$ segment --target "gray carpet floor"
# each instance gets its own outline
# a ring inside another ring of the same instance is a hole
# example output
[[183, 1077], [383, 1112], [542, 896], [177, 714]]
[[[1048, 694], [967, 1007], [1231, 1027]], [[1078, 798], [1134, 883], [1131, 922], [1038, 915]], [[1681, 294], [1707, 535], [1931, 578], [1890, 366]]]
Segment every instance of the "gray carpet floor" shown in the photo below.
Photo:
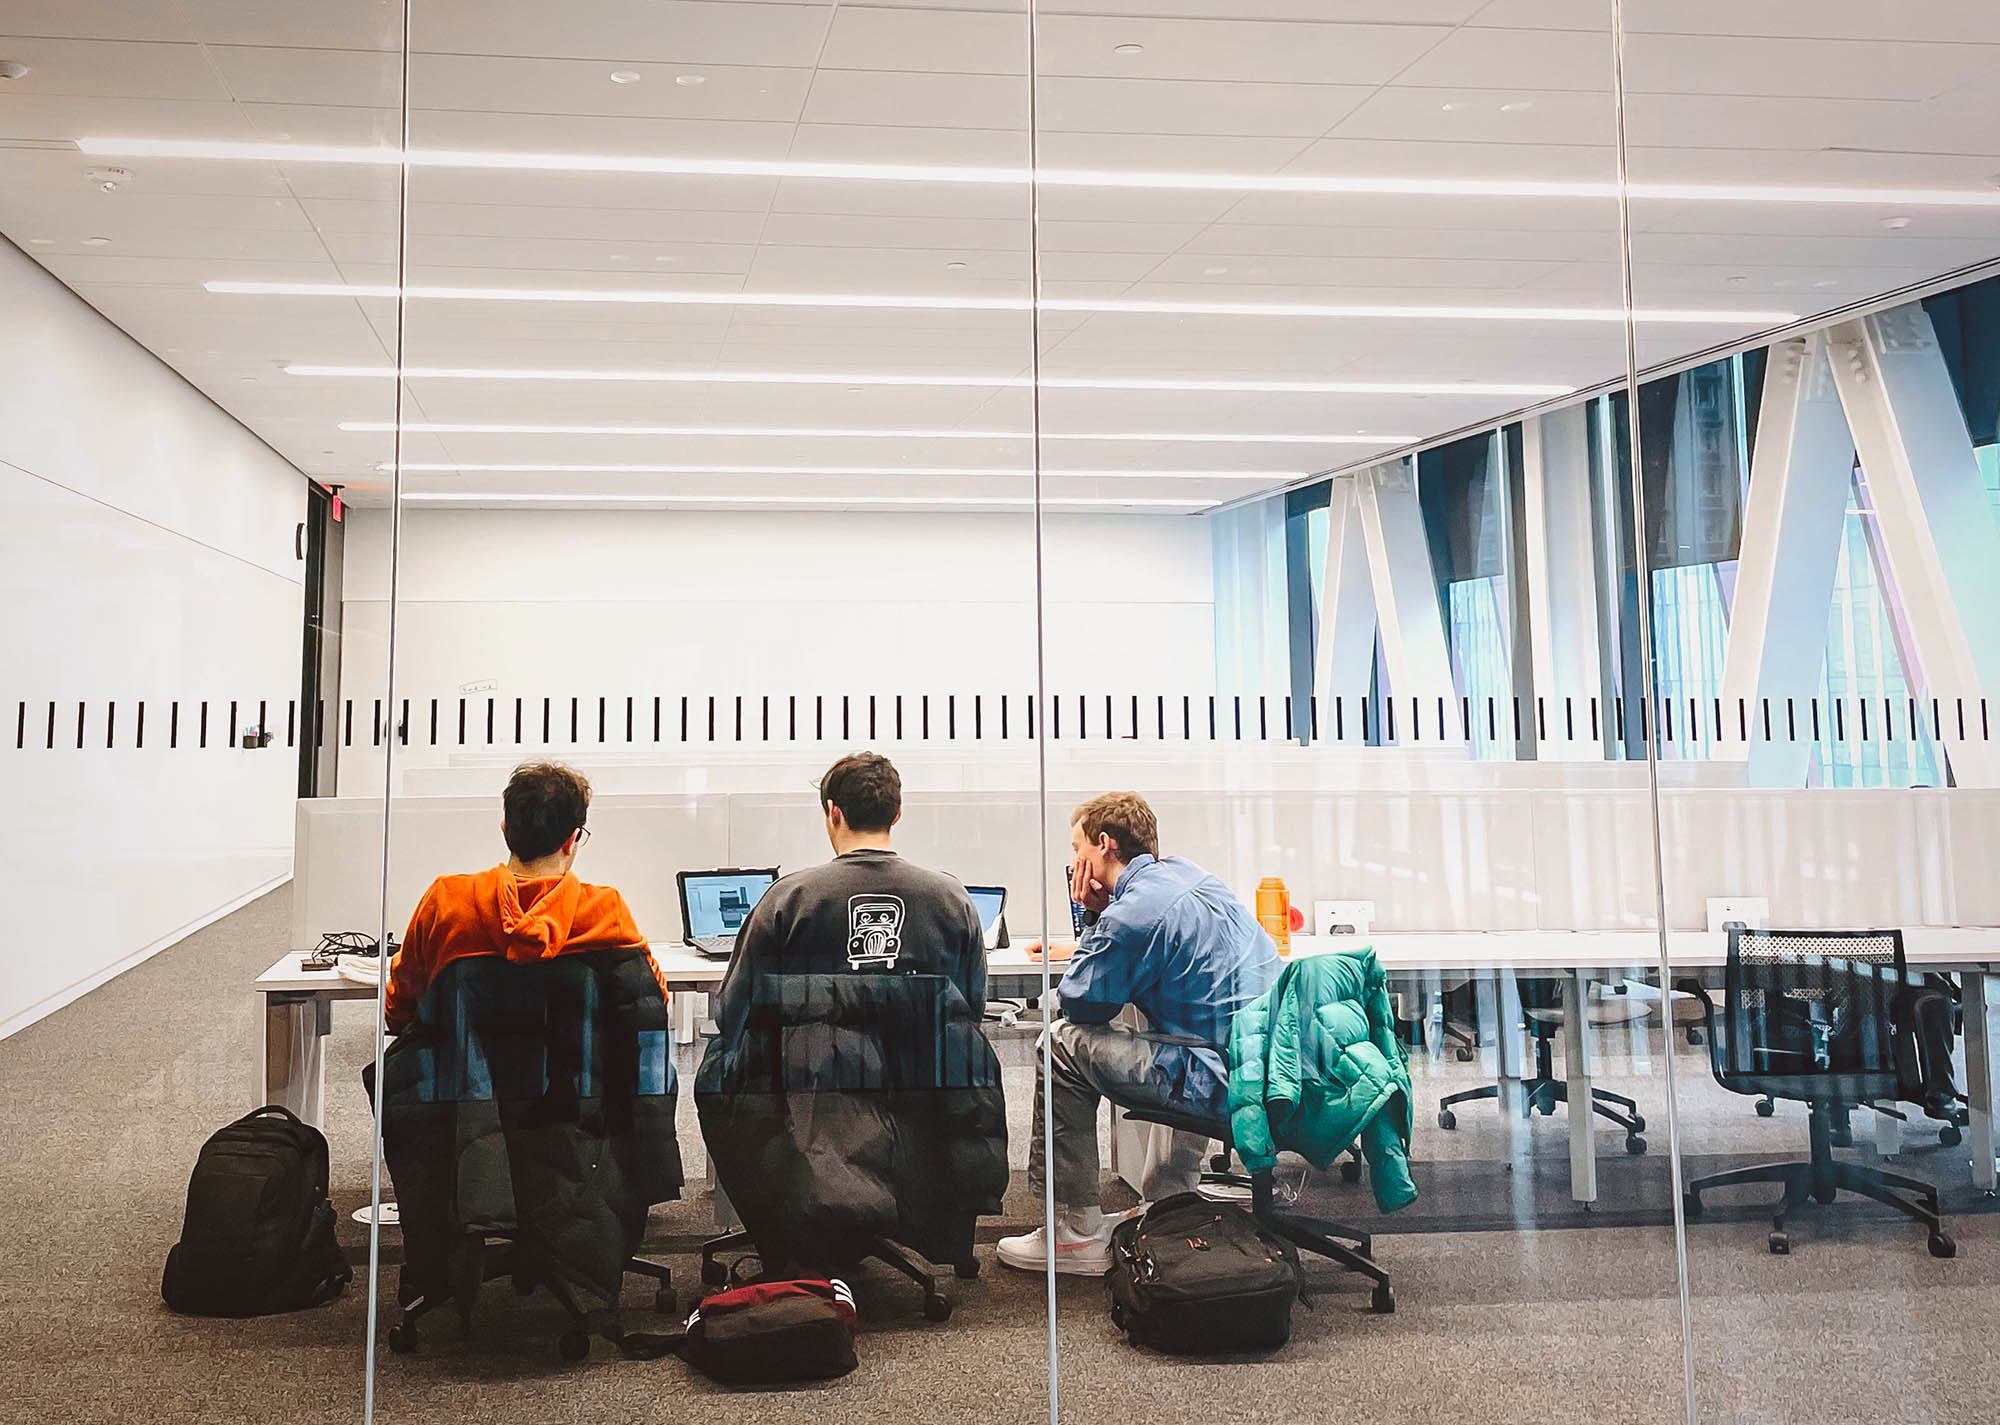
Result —
[[[1434, 1123], [1435, 1096], [1481, 1082], [1481, 1065], [1416, 1059], [1418, 1204], [1378, 1223], [1366, 1190], [1292, 1166], [1306, 1206], [1375, 1227], [1377, 1256], [1396, 1277], [1397, 1314], [1373, 1316], [1360, 1283], [1321, 1264], [1286, 1349], [1260, 1359], [1183, 1360], [1130, 1350], [1110, 1325], [1099, 1282], [1065, 1278], [1057, 1284], [1058, 1377], [1063, 1421], [1645, 1421], [1686, 1419], [1662, 1042], [1657, 1033], [1607, 1047], [1605, 1085], [1633, 1095], [1651, 1121], [1649, 1153], [1627, 1158], [1617, 1128], [1600, 1133], [1601, 1199], [1588, 1211], [1569, 1201], [1564, 1120], [1535, 1119], [1507, 1162], [1491, 1105], [1468, 1105], [1451, 1134]], [[204, 1136], [248, 1107], [254, 1071], [251, 981], [285, 946], [290, 893], [279, 890], [0, 1045], [0, 1216], [10, 1248], [0, 1287], [0, 1420], [357, 1422], [362, 1416], [367, 1278], [324, 1309], [239, 1323], [176, 1318], [158, 1300], [159, 1269], [178, 1228], [187, 1171]], [[1847, 1200], [1798, 1220], [1789, 1258], [1765, 1252], [1764, 1188], [1723, 1195], [1687, 1235], [1699, 1418], [1719, 1422], [1950, 1422], [1988, 1418], [2000, 1392], [2000, 1219], [1969, 1191], [1964, 1164], [1921, 1122], [1908, 1129], [1895, 1165], [1939, 1181], [1961, 1252], [1954, 1261], [1930, 1259], [1919, 1231], [1884, 1210]], [[948, 1325], [924, 1323], [914, 1287], [880, 1272], [857, 1283], [864, 1318], [859, 1370], [838, 1383], [734, 1398], [673, 1361], [561, 1363], [550, 1346], [562, 1316], [548, 1299], [488, 1291], [469, 1338], [433, 1317], [418, 1356], [378, 1358], [377, 1420], [539, 1422], [862, 1419], [872, 1425], [971, 1420], [1025, 1425], [1048, 1418], [1049, 1333], [1042, 1279], [997, 1268], [984, 1247], [985, 1273], [954, 1288], [959, 1310]], [[1804, 1122], [1789, 1106], [1760, 1121], [1683, 1049], [1675, 1068], [1687, 1172], [1803, 1153]], [[328, 1133], [344, 1247], [365, 1268], [368, 1234], [345, 1217], [369, 1196], [369, 1121], [354, 1076], [373, 1048], [366, 1011], [341, 1005], [330, 1045]], [[684, 1291], [694, 1288], [694, 1250], [713, 1222], [691, 1103], [682, 1095], [689, 1197], [655, 1211], [648, 1250], [671, 1258]], [[1018, 1167], [1024, 1165], [1031, 1072], [1025, 1039], [1003, 1039]], [[1032, 1222], [1035, 1201], [1019, 1174], [1006, 1219], [984, 1224], [982, 1242]], [[396, 1242], [388, 1233], [377, 1291], [393, 1304]], [[629, 1304], [642, 1322], [649, 1296], [635, 1281]]]

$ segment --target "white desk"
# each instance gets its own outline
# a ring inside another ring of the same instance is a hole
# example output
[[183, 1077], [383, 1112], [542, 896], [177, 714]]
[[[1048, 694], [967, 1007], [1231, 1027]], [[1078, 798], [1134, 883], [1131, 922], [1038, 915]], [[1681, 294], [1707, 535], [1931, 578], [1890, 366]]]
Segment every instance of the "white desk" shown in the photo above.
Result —
[[[1389, 974], [1420, 979], [1441, 974], [1489, 974], [1501, 985], [1518, 976], [1564, 979], [1565, 1026], [1573, 1198], [1587, 1203], [1597, 1198], [1591, 1099], [1592, 1028], [1575, 1007], [1586, 1002], [1590, 983], [1659, 971], [1659, 938], [1650, 931], [1590, 932], [1534, 931], [1483, 933], [1376, 933], [1364, 938], [1294, 936], [1291, 953], [1297, 957], [1371, 944]], [[302, 952], [291, 952], [255, 981], [262, 1041], [256, 1085], [259, 1103], [281, 1103], [315, 1126], [324, 1121], [324, 1044], [335, 999], [375, 999], [377, 990], [329, 972], [307, 974], [299, 969]], [[2000, 1064], [2000, 1010], [1990, 990], [2000, 967], [2000, 927], [1914, 927], [1904, 930], [1905, 957], [1912, 968], [1963, 976], [1969, 1113], [1969, 1153], [1973, 1185], [1988, 1194], [1997, 1188], [1994, 1071]], [[654, 948], [655, 957], [671, 989], [706, 993], [719, 985], [728, 965], [678, 945]], [[1669, 975], [1718, 969], [1726, 963], [1726, 936], [1721, 933], [1670, 932], [1667, 937]], [[1042, 962], [1015, 947], [988, 955], [989, 979], [1039, 976]], [[1504, 1084], [1518, 1082], [1525, 1072], [1517, 1050], [1502, 1042], [1498, 1074]], [[1509, 1138], [1518, 1130], [1519, 1095], [1508, 1101], [1504, 1088], [1499, 1118]]]

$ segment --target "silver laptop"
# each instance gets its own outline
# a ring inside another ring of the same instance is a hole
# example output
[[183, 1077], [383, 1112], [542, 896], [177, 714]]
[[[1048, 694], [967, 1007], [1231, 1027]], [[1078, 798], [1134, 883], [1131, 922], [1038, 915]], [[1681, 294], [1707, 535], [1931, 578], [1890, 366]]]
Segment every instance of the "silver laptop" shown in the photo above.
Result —
[[680, 871], [677, 877], [685, 944], [713, 958], [727, 958], [733, 954], [737, 936], [755, 904], [777, 879], [778, 868], [758, 869], [727, 868], [708, 871]]

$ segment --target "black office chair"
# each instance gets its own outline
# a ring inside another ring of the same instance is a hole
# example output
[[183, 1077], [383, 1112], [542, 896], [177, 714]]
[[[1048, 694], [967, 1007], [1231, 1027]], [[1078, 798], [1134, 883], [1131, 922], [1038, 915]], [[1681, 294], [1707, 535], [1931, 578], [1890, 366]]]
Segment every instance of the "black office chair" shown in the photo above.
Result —
[[1275, 1205], [1274, 1170], [1267, 1168], [1246, 1175], [1229, 1172], [1234, 1146], [1232, 1125], [1228, 1117], [1211, 1118], [1154, 1107], [1125, 1108], [1123, 1116], [1128, 1121], [1160, 1124], [1221, 1143], [1222, 1151], [1214, 1156], [1210, 1171], [1202, 1174], [1202, 1182], [1250, 1190], [1252, 1216], [1267, 1229], [1301, 1249], [1329, 1259], [1373, 1281], [1372, 1310], [1385, 1314], [1395, 1311], [1395, 1299], [1389, 1275], [1372, 1257], [1372, 1234], [1349, 1225], [1281, 1211]]
[[[1534, 1077], [1521, 1081], [1523, 1118], [1538, 1110], [1547, 1117], [1568, 1102], [1568, 1082], [1554, 1074], [1553, 1041], [1566, 1022], [1561, 980], [1538, 978], [1518, 981], [1520, 1000], [1527, 1028], [1534, 1041]], [[1647, 1124], [1633, 1099], [1592, 1086], [1592, 1112], [1626, 1130], [1625, 1149], [1632, 1155], [1644, 1154], [1648, 1146], [1643, 1134]], [[1473, 1101], [1499, 1099], [1499, 1084], [1491, 1084], [1441, 1097], [1438, 1124], [1441, 1130], [1450, 1131], [1458, 1127], [1453, 1105]], [[1639, 1000], [1609, 1006], [1615, 1023], [1651, 1014], [1651, 1006]], [[1597, 1007], [1585, 1005], [1585, 1014], [1593, 1013]]]
[[467, 1327], [480, 1285], [505, 1277], [522, 1296], [539, 1286], [550, 1290], [570, 1320], [557, 1345], [565, 1360], [587, 1355], [593, 1329], [631, 1355], [658, 1354], [660, 1337], [626, 1336], [617, 1310], [627, 1272], [653, 1280], [655, 1310], [671, 1316], [676, 1305], [668, 1267], [636, 1256], [651, 1205], [678, 1198], [683, 1175], [674, 1125], [677, 1093], [664, 999], [642, 950], [607, 950], [518, 963], [490, 954], [452, 960], [436, 975], [413, 1020], [385, 1056], [381, 1105], [385, 1162], [397, 1191], [404, 1251], [397, 1319], [386, 1340], [399, 1355], [416, 1350], [420, 1317], [450, 1302]]
[[980, 1018], [950, 978], [937, 973], [762, 973], [754, 980], [747, 1014], [732, 1043], [727, 1026], [709, 1046], [696, 1080], [696, 1103], [717, 1178], [745, 1227], [706, 1242], [701, 1251], [703, 1283], [720, 1286], [731, 1275], [722, 1253], [753, 1250], [766, 1272], [793, 1265], [842, 1274], [866, 1259], [878, 1260], [922, 1286], [926, 1319], [945, 1321], [953, 1309], [926, 1263], [948, 1264], [962, 1280], [978, 1275], [973, 1236], [977, 1216], [999, 1212], [1008, 1182], [1005, 1105], [997, 1058], [980, 1029]]
[[1941, 1224], [1937, 1189], [1927, 1181], [1833, 1159], [1836, 1122], [1852, 1104], [1895, 1098], [1898, 1089], [1893, 1006], [1909, 985], [1900, 931], [1777, 931], [1730, 928], [1722, 1013], [1705, 992], [1700, 992], [1714, 1078], [1730, 1092], [1800, 1101], [1808, 1104], [1810, 1158], [1718, 1173], [1689, 1183], [1683, 1203], [1689, 1221], [1702, 1216], [1702, 1192], [1751, 1182], [1783, 1185], [1767, 1244], [1774, 1254], [1789, 1253], [1786, 1219], [1809, 1200], [1830, 1206], [1843, 1190], [1883, 1203], [1926, 1226], [1929, 1253], [1942, 1259], [1955, 1256], [1955, 1244]]

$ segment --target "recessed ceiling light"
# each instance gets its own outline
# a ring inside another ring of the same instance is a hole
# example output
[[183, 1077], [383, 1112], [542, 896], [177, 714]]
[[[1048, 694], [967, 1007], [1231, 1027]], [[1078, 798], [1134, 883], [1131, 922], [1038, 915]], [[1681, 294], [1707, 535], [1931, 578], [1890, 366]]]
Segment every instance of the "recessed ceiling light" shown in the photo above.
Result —
[[1829, 289], [1838, 285], [1836, 279], [1820, 279], [1813, 282], [1813, 287], [1819, 289]]
[[[402, 289], [411, 300], [511, 301], [959, 311], [1030, 311], [1038, 304], [1030, 297], [924, 294], [794, 293], [605, 288], [469, 288], [412, 286]], [[1145, 315], [1374, 320], [1623, 322], [1623, 307], [1566, 307], [1284, 303], [1244, 301], [1175, 301], [1126, 298], [1042, 298], [1042, 310]], [[393, 299], [399, 291], [394, 285], [210, 280], [203, 286], [217, 294]], [[1767, 310], [1641, 309], [1635, 315], [1639, 321], [1666, 324], [1778, 324], [1796, 319], [1796, 312]], [[1203, 268], [1203, 276], [1223, 276], [1233, 270], [1226, 265]]]
[[1733, 286], [1741, 286], [1747, 284], [1748, 280], [1748, 276], [1739, 274], [1740, 275], [1732, 275], [1725, 279], [1727, 284]]
[[[402, 367], [399, 373], [407, 380], [516, 381], [774, 385], [845, 385], [852, 395], [868, 387], [930, 387], [976, 389], [1031, 388], [1037, 381], [1028, 375], [793, 372], [740, 369], [686, 370], [652, 369], [550, 369]], [[1432, 396], [1567, 396], [1576, 389], [1566, 384], [1530, 382], [1481, 382], [1433, 379], [1316, 381], [1155, 377], [1078, 377], [1042, 376], [1038, 384], [1046, 389]], [[306, 377], [396, 379], [400, 369], [393, 366], [357, 366], [296, 363], [283, 367], [288, 374]]]
[[614, 253], [609, 255], [609, 261], [617, 263], [629, 262], [631, 260], [629, 254], [619, 253]]
[[1534, 106], [1531, 100], [1520, 99], [1506, 102], [1499, 105], [1501, 112], [1509, 113], [1522, 112], [1530, 109]]
[[89, 236], [81, 239], [82, 245], [92, 247], [102, 247], [110, 244], [112, 239], [102, 236]]
[[[951, 477], [1010, 477], [1036, 474], [1034, 467], [919, 467], [779, 465], [663, 464], [403, 463], [405, 473], [608, 474], [647, 474], [772, 476], [859, 477], [890, 475], [930, 478]], [[1294, 478], [1301, 472], [1288, 470], [1230, 471], [1133, 469], [1121, 470], [1043, 468], [1041, 474], [1065, 478], [1116, 479], [1135, 478], [1221, 480], [1256, 480], [1270, 483]], [[386, 462], [376, 467], [384, 473], [395, 468]]]
[[[1031, 430], [825, 428], [821, 427], [769, 427], [522, 424], [403, 422], [403, 433], [660, 437], [788, 437], [821, 439], [994, 440], [1028, 440], [1036, 433]], [[1042, 441], [1336, 445], [1357, 443], [1355, 437], [1367, 434], [1282, 434], [1241, 432], [1179, 432], [1167, 431], [1105, 432], [1044, 429], [1040, 434]], [[337, 427], [344, 432], [393, 433], [398, 428], [394, 422], [344, 421]], [[1367, 443], [1415, 443], [1417, 435], [1369, 436]]]
[[1442, 111], [1448, 113], [1465, 111], [1475, 107], [1471, 101], [1455, 100], [1446, 102], [1441, 105]]
[[256, 377], [247, 375], [240, 378], [241, 382], [248, 384], [256, 384], [258, 380]]
[[672, 264], [679, 261], [677, 256], [666, 254], [656, 255], [652, 259], [655, 263]]
[[12, 81], [25, 77], [30, 71], [29, 66], [18, 61], [7, 60], [0, 62], [0, 80]]
[[1217, 265], [1203, 268], [1203, 275], [1208, 276], [1215, 276], [1226, 275], [1230, 269], [1227, 266]]
[[946, 264], [947, 270], [957, 271], [966, 269], [968, 265], [965, 261], [951, 261]]
[[609, 78], [612, 83], [620, 85], [629, 85], [639, 82], [643, 76], [637, 71], [626, 69], [610, 71]]
[[52, 245], [55, 240], [45, 237], [35, 237], [29, 239], [30, 245]]
[[[351, 146], [87, 136], [74, 140], [82, 153], [103, 156], [136, 156], [272, 163], [321, 163], [395, 166], [407, 160], [411, 167], [535, 171], [1027, 186], [1032, 175], [1024, 168], [609, 154], [413, 149], [407, 155], [389, 146]], [[1042, 187], [1190, 191], [1615, 200], [1621, 190], [1616, 182], [1291, 173], [1211, 173], [1041, 168], [1033, 176]], [[1635, 198], [1672, 201], [2000, 208], [2000, 194], [1990, 189], [1902, 189], [1706, 184], [1629, 184], [1625, 191]]]
[[676, 85], [683, 87], [698, 87], [707, 83], [707, 78], [704, 74], [692, 73], [684, 73], [676, 76], [675, 81]]
[[1910, 217], [1902, 215], [1895, 215], [1881, 219], [1881, 225], [1884, 229], [1893, 230], [1901, 230], [1909, 227], [1913, 221]]
[[1128, 42], [1115, 45], [1113, 52], [1118, 55], [1129, 57], [1144, 54], [1144, 45], [1137, 43]]
[[1040, 497], [920, 495], [910, 496], [853, 495], [848, 496], [691, 494], [643, 494], [471, 492], [409, 492], [402, 497], [406, 504], [519, 504], [558, 507], [577, 504], [640, 506], [710, 505], [714, 506], [765, 505], [855, 507], [907, 507], [958, 506], [996, 509], [1069, 508], [1099, 507], [1198, 510], [1211, 508], [1218, 502], [1213, 499]]

